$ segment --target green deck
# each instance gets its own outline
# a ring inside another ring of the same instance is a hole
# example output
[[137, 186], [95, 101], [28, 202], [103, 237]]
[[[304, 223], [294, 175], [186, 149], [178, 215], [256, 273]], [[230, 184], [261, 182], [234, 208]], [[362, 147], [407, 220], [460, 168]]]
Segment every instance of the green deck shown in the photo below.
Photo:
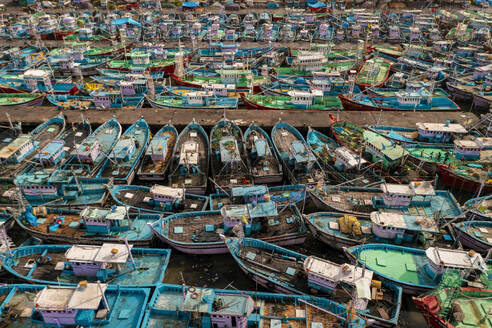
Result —
[[22, 94], [7, 93], [5, 94], [0, 94], [0, 106], [20, 105], [21, 104], [26, 103], [35, 99], [39, 97], [39, 95], [37, 94], [21, 93]]
[[[257, 95], [248, 95], [247, 99], [259, 105], [272, 108], [279, 109], [293, 109], [294, 107], [291, 102], [291, 96], [270, 96], [255, 94]], [[326, 96], [324, 97], [314, 97], [314, 103], [308, 108], [312, 110], [335, 109], [342, 109], [342, 104], [337, 96]]]
[[356, 83], [360, 84], [381, 85], [385, 80], [388, 74], [391, 65], [382, 59], [378, 58], [373, 58], [374, 65], [379, 67], [376, 74], [371, 74], [370, 70], [370, 66], [367, 61], [365, 62], [357, 76]]
[[[126, 60], [113, 60], [108, 63], [108, 68], [113, 69], [128, 69], [133, 66], [144, 66], [142, 65], [135, 65], [130, 62], [132, 61]], [[151, 60], [148, 66], [149, 67], [151, 68], [156, 67], [162, 67], [169, 66], [174, 64], [174, 59], [158, 59], [154, 60]]]

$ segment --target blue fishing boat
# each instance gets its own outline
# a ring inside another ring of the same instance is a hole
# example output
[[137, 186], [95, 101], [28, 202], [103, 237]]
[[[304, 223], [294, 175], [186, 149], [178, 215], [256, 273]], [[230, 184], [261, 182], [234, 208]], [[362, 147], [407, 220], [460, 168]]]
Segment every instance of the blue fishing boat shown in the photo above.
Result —
[[169, 260], [171, 251], [167, 249], [134, 248], [126, 243], [104, 243], [100, 245], [50, 245], [22, 246], [12, 250], [11, 254], [5, 253], [0, 255], [0, 262], [3, 268], [18, 278], [34, 283], [63, 286], [75, 286], [82, 282], [95, 282], [99, 281], [111, 285], [125, 287], [154, 287], [162, 282]]
[[222, 236], [234, 236], [239, 229], [235, 226], [242, 227], [244, 235], [253, 237], [280, 245], [299, 245], [305, 241], [307, 234], [299, 211], [295, 205], [286, 205], [279, 209], [273, 201], [257, 203], [255, 207], [251, 204], [237, 205], [223, 205], [219, 211], [212, 211], [190, 212], [171, 215], [153, 223], [151, 227], [156, 237], [164, 243], [178, 250], [188, 254], [223, 254], [228, 252]]
[[459, 240], [464, 247], [474, 250], [483, 254], [487, 254], [492, 248], [492, 222], [488, 221], [483, 221], [474, 220], [470, 221], [466, 221], [457, 223], [451, 223], [457, 240]]
[[160, 218], [158, 214], [138, 213], [129, 213], [129, 208], [120, 206], [112, 206], [111, 208], [85, 207], [81, 210], [68, 208], [42, 207], [33, 208], [29, 206], [16, 218], [17, 224], [25, 230], [33, 237], [46, 243], [79, 243], [100, 245], [106, 242], [124, 242], [125, 239], [134, 246], [148, 246], [152, 240], [153, 233], [147, 223], [152, 223]]
[[72, 156], [67, 160], [63, 166], [57, 170], [59, 174], [71, 175], [81, 177], [94, 177], [99, 170], [104, 161], [106, 160], [114, 146], [121, 136], [121, 126], [114, 116], [113, 118], [99, 126], [92, 134], [79, 144], [80, 145]]
[[271, 140], [267, 133], [260, 127], [253, 122], [252, 122], [244, 134], [244, 142], [252, 168], [253, 179], [255, 184], [271, 184], [280, 183], [283, 178], [283, 169], [277, 154], [275, 151]]
[[473, 220], [476, 219], [483, 221], [492, 221], [492, 195], [487, 195], [489, 196], [484, 196], [471, 199], [465, 202], [463, 206], [464, 210], [468, 212], [468, 217]]
[[348, 308], [329, 299], [311, 296], [278, 294], [256, 291], [227, 290], [193, 287], [192, 286], [163, 284], [157, 287], [150, 301], [141, 327], [145, 328], [170, 326], [177, 327], [199, 326], [204, 327], [278, 327], [283, 324], [295, 327], [301, 326], [310, 326], [319, 323], [326, 327], [330, 326], [360, 328], [365, 327], [366, 321], [358, 315], [353, 308]]
[[61, 109], [85, 110], [92, 109], [97, 109], [101, 110], [110, 109], [136, 109], [142, 107], [145, 99], [144, 95], [128, 96], [122, 96], [120, 91], [106, 91], [102, 90], [100, 91], [94, 91], [88, 96], [55, 95], [48, 95], [47, 98], [51, 104]]
[[112, 286], [102, 283], [81, 283], [76, 286], [55, 286], [20, 284], [4, 285], [0, 286], [0, 315], [2, 319], [2, 323], [11, 328], [31, 327], [36, 328], [51, 326], [78, 326], [111, 328], [132, 327], [139, 327], [144, 315], [149, 296], [151, 291], [147, 288], [125, 288], [117, 286]]
[[430, 247], [425, 250], [418, 249], [386, 244], [364, 244], [345, 249], [347, 255], [350, 259], [371, 270], [377, 275], [383, 279], [390, 281], [399, 285], [403, 288], [403, 292], [412, 295], [419, 294], [436, 288], [440, 282], [443, 275], [446, 270], [455, 270], [460, 272], [463, 278], [470, 277], [478, 273], [478, 277], [483, 273], [487, 274], [489, 270], [486, 262], [480, 254], [456, 249]]
[[142, 180], [164, 180], [171, 162], [172, 157], [176, 150], [178, 133], [175, 127], [170, 122], [164, 126], [154, 135], [145, 151], [143, 158], [137, 173], [138, 178]]
[[28, 134], [20, 134], [15, 139], [11, 139], [9, 144], [0, 149], [0, 180], [5, 181], [13, 181], [16, 174], [20, 172], [29, 165], [28, 161], [34, 157], [36, 153], [36, 150], [43, 148], [54, 139], [58, 138], [65, 129], [65, 119], [63, 115], [58, 115], [40, 124], [32, 131]]
[[376, 173], [368, 167], [368, 162], [359, 155], [344, 146], [337, 145], [336, 141], [316, 130], [309, 127], [306, 140], [321, 165], [325, 168], [325, 172], [335, 181], [343, 185], [362, 186], [368, 187], [382, 182], [383, 178], [376, 175]]
[[52, 93], [57, 94], [67, 94], [74, 95], [79, 91], [80, 87], [77, 83], [66, 81], [52, 80], [50, 72], [45, 70], [35, 69], [29, 69], [21, 75], [11, 74], [0, 75], [0, 91], [3, 93], [20, 93], [24, 92], [29, 93], [34, 92], [50, 94]]
[[106, 159], [96, 177], [103, 177], [112, 178], [115, 184], [127, 184], [131, 183], [135, 175], [137, 166], [146, 148], [149, 141], [150, 133], [149, 127], [146, 121], [142, 118], [141, 118], [127, 129], [116, 143], [113, 149]]
[[428, 181], [414, 181], [407, 185], [397, 184], [382, 183], [379, 188], [340, 186], [333, 186], [325, 185], [308, 189], [309, 194], [319, 210], [351, 214], [358, 216], [367, 216], [373, 211], [381, 209], [389, 209], [405, 214], [432, 217], [437, 217], [443, 219], [451, 219], [464, 217], [462, 210], [452, 193], [446, 190], [435, 190], [433, 186]]
[[293, 184], [314, 184], [325, 179], [325, 174], [315, 156], [307, 144], [304, 138], [299, 131], [290, 125], [280, 121], [273, 127], [271, 134], [273, 143], [275, 150], [282, 162], [283, 167], [289, 181]]
[[111, 187], [110, 191], [114, 201], [120, 205], [131, 208], [138, 211], [146, 212], [165, 213], [170, 214], [179, 212], [196, 211], [200, 211], [205, 210], [208, 202], [208, 197], [186, 193], [183, 188], [176, 188], [159, 185], [154, 185], [151, 187], [136, 185], [119, 185]]
[[210, 146], [207, 134], [201, 126], [193, 119], [179, 135], [176, 144], [176, 150], [173, 155], [169, 170], [168, 179], [168, 184], [174, 188], [185, 188], [185, 191], [192, 194], [204, 195], [207, 187], [210, 155]]
[[209, 196], [209, 210], [220, 210], [224, 205], [235, 204], [245, 204], [262, 202], [267, 201], [274, 201], [279, 206], [291, 204], [296, 204], [301, 207], [303, 202], [305, 202], [307, 194], [305, 185], [289, 185], [275, 186], [255, 185], [256, 186], [232, 187], [230, 194], [221, 193], [211, 194]]
[[[232, 256], [245, 274], [264, 287], [279, 293], [290, 294], [310, 294], [312, 289], [316, 290], [324, 296], [340, 304], [353, 303], [358, 313], [374, 326], [396, 326], [399, 316], [402, 297], [402, 288], [392, 283], [382, 283], [373, 279], [373, 272], [364, 268], [347, 264], [339, 264], [313, 256], [307, 256], [272, 244], [251, 238], [227, 238], [226, 244]], [[381, 313], [387, 313], [388, 318], [383, 318]], [[385, 300], [385, 305], [381, 307], [381, 299]]]
[[212, 129], [210, 133], [211, 161], [211, 169], [212, 181], [216, 189], [221, 190], [230, 190], [233, 186], [248, 185], [253, 184], [251, 172], [251, 165], [245, 149], [243, 134], [240, 128], [233, 122], [228, 119], [224, 116]]

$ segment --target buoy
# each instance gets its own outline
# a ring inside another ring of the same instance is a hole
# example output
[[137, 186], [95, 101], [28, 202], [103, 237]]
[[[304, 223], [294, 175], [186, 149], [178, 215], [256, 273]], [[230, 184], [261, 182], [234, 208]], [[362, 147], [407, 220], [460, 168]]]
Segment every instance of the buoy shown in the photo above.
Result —
[[111, 253], [112, 255], [116, 255], [118, 253], [118, 249], [114, 248], [112, 248]]

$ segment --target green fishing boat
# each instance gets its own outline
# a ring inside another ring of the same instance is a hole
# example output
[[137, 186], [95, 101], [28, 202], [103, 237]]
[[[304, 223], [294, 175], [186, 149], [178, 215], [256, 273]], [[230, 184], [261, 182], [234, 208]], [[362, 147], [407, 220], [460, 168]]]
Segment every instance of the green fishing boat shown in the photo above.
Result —
[[44, 102], [45, 95], [41, 94], [23, 93], [0, 93], [0, 107], [17, 106], [17, 105], [28, 106], [40, 105]]
[[[316, 70], [318, 71], [330, 73], [341, 73], [346, 72], [357, 67], [357, 61], [354, 59], [348, 59], [346, 60], [339, 60], [333, 61], [323, 64], [320, 70]], [[274, 69], [277, 75], [284, 76], [312, 76], [311, 71], [306, 70], [295, 67], [278, 67]]]
[[288, 92], [288, 95], [284, 96], [275, 96], [255, 94], [242, 95], [243, 102], [248, 108], [255, 109], [286, 110], [294, 109], [315, 110], [341, 110], [343, 108], [338, 96], [324, 96], [322, 90], [302, 91], [295, 91], [293, 90]]
[[374, 57], [374, 58], [366, 60], [363, 65], [356, 78], [356, 82], [359, 86], [364, 87], [381, 87], [387, 79], [390, 73], [391, 63], [379, 57]]

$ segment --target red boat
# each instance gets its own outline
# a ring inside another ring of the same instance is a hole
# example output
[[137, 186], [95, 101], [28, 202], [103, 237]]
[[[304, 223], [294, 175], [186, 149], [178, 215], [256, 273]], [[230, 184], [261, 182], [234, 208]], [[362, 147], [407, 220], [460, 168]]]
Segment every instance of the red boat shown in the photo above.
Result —
[[75, 30], [54, 30], [53, 32], [53, 36], [54, 40], [64, 40], [65, 37], [69, 35], [71, 35], [75, 33]]
[[[477, 192], [481, 187], [482, 182], [477, 179], [468, 178], [462, 175], [458, 175], [450, 169], [448, 165], [443, 164], [439, 164], [438, 169], [442, 182], [446, 185], [458, 188], [464, 190], [472, 192]], [[484, 183], [481, 194], [483, 195], [492, 194], [492, 183], [489, 179], [488, 182]]]

